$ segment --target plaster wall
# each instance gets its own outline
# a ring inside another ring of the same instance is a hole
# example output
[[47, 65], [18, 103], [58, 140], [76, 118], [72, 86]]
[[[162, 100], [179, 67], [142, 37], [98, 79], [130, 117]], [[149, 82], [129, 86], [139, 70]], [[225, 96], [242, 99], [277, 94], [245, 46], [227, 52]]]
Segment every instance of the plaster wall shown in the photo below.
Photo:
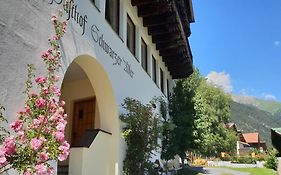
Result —
[[[114, 110], [107, 113], [101, 114], [99, 123], [101, 128], [113, 133], [114, 143], [119, 151], [114, 153], [118, 158], [117, 164], [122, 165], [123, 160], [125, 153], [125, 144], [121, 137], [121, 124], [118, 118], [118, 113], [122, 113], [121, 103], [125, 97], [131, 97], [146, 103], [156, 96], [162, 96], [163, 94], [150, 77], [152, 67], [147, 74], [142, 68], [139, 59], [140, 54], [135, 56], [127, 49], [126, 42], [126, 17], [128, 13], [138, 29], [138, 36], [142, 37], [148, 46], [148, 52], [154, 55], [157, 60], [157, 68], [161, 67], [164, 71], [166, 77], [170, 80], [170, 75], [161, 59], [157, 50], [150, 37], [147, 33], [147, 29], [142, 26], [142, 19], [138, 18], [136, 8], [131, 6], [130, 1], [126, 0], [121, 0], [120, 9], [120, 31], [119, 35], [114, 32], [109, 24], [104, 17], [104, 1], [97, 0], [99, 9], [89, 0], [74, 1], [81, 15], [87, 15], [87, 22], [84, 35], [79, 24], [74, 20], [70, 18], [67, 33], [61, 42], [62, 56], [62, 67], [58, 73], [61, 78], [58, 86], [61, 86], [63, 78], [69, 65], [77, 58], [87, 54], [87, 58], [93, 59], [100, 67], [91, 67], [87, 60], [79, 62], [88, 71], [87, 75], [92, 87], [95, 84], [103, 84], [102, 76], [108, 80], [110, 87], [100, 87], [94, 90], [98, 96], [107, 98], [106, 89], [112, 89], [112, 99], [116, 100], [112, 102], [112, 106], [117, 105], [117, 115]], [[0, 8], [0, 102], [6, 107], [6, 115], [9, 121], [16, 119], [16, 112], [23, 107], [25, 98], [23, 93], [26, 76], [26, 65], [33, 62], [37, 68], [37, 73], [41, 75], [45, 73], [44, 63], [40, 57], [40, 53], [48, 48], [47, 40], [54, 32], [50, 19], [57, 9], [62, 8], [62, 4], [57, 4], [60, 0], [53, 1], [51, 0], [28, 0], [16, 1], [2, 0]], [[122, 60], [120, 64], [100, 47], [93, 37], [93, 26], [98, 29], [98, 36], [102, 38]], [[87, 96], [95, 92], [89, 90], [81, 92], [86, 94], [77, 94], [75, 95]], [[129, 66], [133, 73], [132, 77], [124, 70]], [[110, 123], [111, 117], [115, 117], [116, 122], [114, 128]], [[76, 98], [70, 94], [68, 101]], [[157, 84], [160, 85], [159, 76], [157, 76]], [[67, 110], [69, 110], [71, 104], [67, 104]], [[149, 54], [149, 60], [151, 64], [151, 55]], [[103, 70], [90, 70], [95, 68]], [[140, 42], [139, 37], [135, 42]], [[136, 48], [138, 54], [140, 48]], [[103, 106], [103, 112], [107, 108]], [[77, 83], [72, 88], [76, 88]]]

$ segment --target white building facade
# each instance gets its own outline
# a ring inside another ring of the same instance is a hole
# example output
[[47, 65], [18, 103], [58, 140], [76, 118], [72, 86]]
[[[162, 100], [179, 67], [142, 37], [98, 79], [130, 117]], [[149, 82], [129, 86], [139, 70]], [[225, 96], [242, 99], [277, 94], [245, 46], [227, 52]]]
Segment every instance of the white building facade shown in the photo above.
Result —
[[[131, 97], [146, 103], [154, 97], [163, 96], [165, 99], [172, 90], [173, 84], [173, 79], [188, 77], [192, 72], [192, 57], [188, 42], [188, 37], [190, 33], [189, 23], [194, 22], [191, 1], [187, 0], [164, 1], [156, 0], [71, 0], [72, 4], [70, 9], [64, 9], [64, 17], [69, 22], [66, 34], [60, 43], [62, 52], [62, 67], [59, 73], [62, 98], [66, 103], [65, 110], [68, 115], [68, 125], [66, 131], [66, 138], [71, 144], [70, 157], [66, 162], [59, 163], [59, 167], [68, 169], [68, 175], [117, 175], [122, 174], [122, 167], [126, 146], [121, 134], [122, 130], [121, 123], [119, 116], [122, 111], [121, 105], [124, 98]], [[0, 8], [0, 103], [6, 107], [6, 115], [10, 122], [16, 118], [16, 111], [24, 106], [25, 97], [23, 93], [26, 77], [26, 64], [33, 63], [37, 68], [36, 74], [44, 74], [45, 67], [39, 54], [48, 48], [47, 40], [54, 32], [50, 19], [57, 10], [64, 8], [62, 0], [2, 0]]]

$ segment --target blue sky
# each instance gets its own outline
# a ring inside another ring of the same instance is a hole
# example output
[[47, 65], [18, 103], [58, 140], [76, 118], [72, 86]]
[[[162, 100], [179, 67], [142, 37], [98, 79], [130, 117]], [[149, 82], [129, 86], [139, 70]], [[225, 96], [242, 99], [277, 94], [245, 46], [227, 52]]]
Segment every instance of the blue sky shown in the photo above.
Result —
[[192, 33], [189, 39], [193, 55], [194, 65], [199, 68], [202, 75], [207, 76], [215, 82], [224, 87], [226, 91], [236, 94], [240, 94], [259, 97], [259, 98], [281, 100], [281, 7], [281, 0], [193, 0], [193, 6], [195, 17], [195, 22], [191, 26]]

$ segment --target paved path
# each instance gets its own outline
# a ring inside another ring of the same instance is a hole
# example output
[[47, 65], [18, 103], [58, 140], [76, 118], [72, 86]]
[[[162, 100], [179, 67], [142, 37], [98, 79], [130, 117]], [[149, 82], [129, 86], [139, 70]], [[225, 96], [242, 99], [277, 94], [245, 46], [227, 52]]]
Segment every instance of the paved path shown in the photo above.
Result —
[[245, 172], [241, 172], [226, 168], [218, 168], [202, 167], [192, 167], [193, 170], [201, 172], [202, 174], [215, 175], [220, 175], [224, 173], [227, 173], [233, 175], [249, 175], [250, 173]]

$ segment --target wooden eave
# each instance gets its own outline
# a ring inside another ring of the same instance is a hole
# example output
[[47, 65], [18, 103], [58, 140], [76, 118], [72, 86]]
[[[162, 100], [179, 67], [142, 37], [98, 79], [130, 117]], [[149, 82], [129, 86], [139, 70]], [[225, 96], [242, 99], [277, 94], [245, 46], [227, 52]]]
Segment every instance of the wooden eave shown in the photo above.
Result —
[[148, 34], [152, 36], [152, 40], [156, 45], [157, 50], [159, 50], [159, 53], [168, 68], [173, 79], [184, 78], [189, 76], [193, 71], [193, 62], [191, 50], [189, 44], [188, 38], [191, 34], [190, 27], [190, 23], [194, 22], [194, 18], [193, 13], [192, 4], [191, 0], [131, 0], [131, 4], [137, 7], [139, 17], [143, 18], [143, 26], [148, 28]]

